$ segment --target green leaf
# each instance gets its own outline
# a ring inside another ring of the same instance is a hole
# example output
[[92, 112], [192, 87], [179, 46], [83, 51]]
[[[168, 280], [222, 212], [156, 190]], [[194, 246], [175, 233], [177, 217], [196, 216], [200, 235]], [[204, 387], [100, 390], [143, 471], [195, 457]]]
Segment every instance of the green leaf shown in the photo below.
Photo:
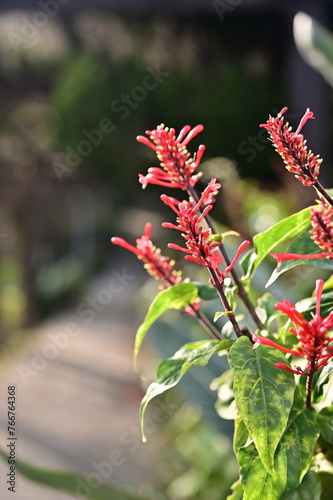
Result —
[[[325, 258], [319, 258], [315, 259], [295, 259], [283, 261], [273, 272], [266, 285], [266, 287], [270, 286], [280, 275], [293, 268], [300, 265], [308, 265], [315, 267], [329, 270], [333, 270], [333, 260]], [[315, 254], [323, 252], [311, 238], [309, 231], [312, 226], [308, 226], [291, 244], [284, 253], [304, 254]]]
[[310, 408], [303, 411], [292, 410], [288, 424], [276, 450], [274, 461], [274, 468], [275, 472], [272, 476], [263, 465], [256, 448], [253, 442], [247, 444], [238, 451], [238, 459], [240, 466], [240, 476], [242, 481], [244, 492], [244, 500], [284, 500], [298, 487], [309, 467], [313, 454], [315, 444], [319, 434], [318, 425], [316, 421], [316, 414], [314, 410]]
[[140, 348], [144, 338], [147, 332], [154, 322], [165, 312], [169, 309], [175, 309], [180, 310], [193, 302], [198, 296], [198, 288], [196, 285], [189, 283], [181, 283], [159, 293], [150, 306], [146, 316], [143, 322], [139, 328], [136, 334], [134, 352], [134, 364], [136, 372], [137, 370], [137, 360]]
[[[311, 297], [299, 301], [296, 303], [296, 307], [299, 312], [303, 313], [305, 318], [308, 320], [312, 319], [312, 313], [315, 313], [316, 307], [316, 297]], [[322, 317], [326, 317], [333, 309], [333, 292], [329, 292], [322, 295], [320, 313]]]
[[304, 477], [303, 481], [298, 487], [292, 494], [288, 496], [286, 500], [320, 500], [322, 491], [321, 484], [317, 474], [313, 470], [309, 470]]
[[240, 467], [240, 475], [244, 493], [243, 500], [264, 500], [268, 499], [273, 500], [282, 500], [283, 486], [278, 470], [274, 476], [269, 474], [261, 461], [257, 450], [252, 440], [250, 443], [240, 449], [237, 456]]
[[226, 311], [216, 311], [213, 319], [213, 322], [215, 322], [221, 317], [226, 315]]
[[288, 318], [286, 322], [279, 328], [278, 336], [279, 340], [278, 344], [279, 343], [285, 346], [286, 347], [290, 347], [290, 348], [294, 346], [296, 342], [295, 337], [294, 335], [290, 333], [290, 329], [292, 328], [293, 324], [289, 318]]
[[304, 376], [299, 378], [299, 382], [296, 386], [295, 388], [294, 401], [293, 408], [299, 410], [299, 411], [303, 409], [304, 407], [304, 402], [306, 401], [307, 391], [306, 387], [307, 377]]
[[333, 274], [325, 281], [323, 289], [325, 291], [333, 288]]
[[[147, 500], [147, 499], [120, 486], [102, 482], [102, 476], [100, 483], [92, 488], [87, 482], [87, 474], [83, 475], [72, 471], [46, 469], [34, 466], [26, 462], [16, 460], [16, 470], [21, 474], [27, 478], [38, 483], [60, 491], [66, 492], [78, 498], [82, 495], [86, 497], [87, 493], [90, 500]], [[0, 450], [0, 455], [7, 461], [8, 455], [4, 451]], [[110, 462], [110, 472], [112, 467]]]
[[323, 436], [326, 441], [332, 444], [333, 444], [333, 406], [329, 406], [329, 407], [324, 408], [319, 412], [318, 417], [318, 421], [320, 428], [321, 435]]
[[243, 276], [241, 278], [242, 283], [245, 285], [250, 282], [252, 275], [253, 274], [255, 270], [253, 267], [255, 262], [257, 258], [257, 254], [255, 250], [256, 249], [250, 249], [248, 252], [244, 253], [243, 257], [240, 258], [239, 263], [241, 268], [243, 272]]
[[259, 307], [263, 314], [262, 321], [265, 323], [273, 317], [273, 318], [279, 314], [281, 314], [275, 309], [276, 299], [273, 295], [267, 292], [261, 297], [259, 297], [257, 301], [258, 307]]
[[237, 480], [231, 487], [232, 492], [231, 495], [228, 496], [226, 500], [242, 500], [243, 498], [243, 488], [240, 480]]
[[213, 322], [215, 322], [221, 317], [225, 317], [227, 318], [231, 315], [229, 314], [234, 314], [235, 311], [216, 311], [213, 320]]
[[332, 500], [333, 482], [333, 474], [330, 473], [326, 471], [323, 470], [318, 472], [318, 476], [320, 480], [322, 487], [323, 492], [320, 498], [320, 500]]
[[230, 306], [232, 311], [235, 312], [237, 305], [237, 301], [236, 296], [238, 292], [236, 286], [231, 286], [229, 287], [225, 286], [224, 291]]
[[237, 408], [259, 453], [262, 463], [267, 470], [274, 475], [274, 453], [287, 424], [290, 411], [292, 407], [295, 385], [294, 376], [289, 372], [275, 367], [276, 362], [285, 362], [285, 356], [279, 351], [270, 347], [262, 345], [255, 349], [247, 337], [241, 337], [232, 346], [228, 357], [229, 363], [234, 374], [234, 390]]
[[249, 433], [247, 429], [243, 420], [239, 417], [238, 416], [235, 420], [235, 427], [233, 443], [233, 447], [235, 455], [237, 456], [238, 454], [239, 449], [245, 446], [249, 438]]
[[313, 457], [314, 448], [319, 435], [319, 427], [317, 421], [317, 415], [314, 409], [309, 408], [301, 411], [293, 410], [291, 413], [287, 428], [278, 447], [276, 461], [280, 464], [276, 467], [283, 471], [281, 475], [286, 476], [286, 483], [284, 495], [290, 495], [300, 484], [310, 465]]
[[207, 301], [219, 299], [219, 296], [214, 286], [207, 284], [196, 282], [191, 282], [191, 284], [196, 286], [198, 290], [198, 296], [203, 300]]
[[315, 373], [313, 380], [313, 403], [317, 403], [322, 401], [324, 396], [325, 387], [329, 381], [332, 375], [333, 371], [333, 361], [327, 364], [324, 368], [319, 371]]
[[[234, 330], [231, 322], [229, 321], [227, 321], [223, 326], [221, 332], [222, 337], [226, 339], [230, 339], [234, 334]], [[236, 315], [236, 319], [237, 321], [237, 317]]]
[[301, 211], [294, 214], [282, 220], [267, 230], [254, 236], [253, 241], [255, 249], [252, 254], [248, 253], [241, 262], [242, 268], [246, 270], [246, 274], [242, 278], [242, 282], [245, 284], [249, 283], [255, 271], [265, 257], [271, 253], [277, 245], [291, 238], [296, 236], [309, 225], [310, 208], [306, 208]]
[[186, 344], [171, 357], [163, 361], [159, 366], [157, 372], [157, 381], [150, 384], [142, 401], [140, 407], [140, 417], [143, 441], [147, 441], [144, 434], [144, 415], [148, 404], [152, 399], [168, 390], [177, 384], [192, 365], [205, 366], [213, 354], [228, 349], [234, 341], [228, 340], [219, 341], [215, 340], [205, 340]]
[[333, 37], [331, 32], [314, 19], [303, 12], [299, 12], [295, 17], [294, 22], [294, 36], [297, 48], [306, 62], [321, 74], [332, 87], [333, 85]]

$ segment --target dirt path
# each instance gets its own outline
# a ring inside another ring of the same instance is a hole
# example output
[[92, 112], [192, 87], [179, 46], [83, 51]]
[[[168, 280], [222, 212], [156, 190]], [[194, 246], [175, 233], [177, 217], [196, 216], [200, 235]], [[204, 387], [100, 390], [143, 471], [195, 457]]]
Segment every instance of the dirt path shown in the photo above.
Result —
[[[7, 419], [7, 386], [16, 385], [17, 442], [16, 453], [19, 458], [37, 466], [75, 470], [87, 476], [92, 473], [104, 474], [106, 480], [142, 486], [154, 479], [154, 453], [158, 436], [153, 434], [145, 445], [141, 443], [138, 424], [138, 408], [142, 395], [142, 390], [132, 368], [132, 358], [135, 322], [125, 307], [131, 300], [137, 278], [121, 270], [110, 271], [94, 283], [75, 310], [55, 318], [39, 327], [20, 356], [12, 358], [5, 367], [0, 379], [1, 408], [0, 415], [0, 442], [3, 450], [8, 442]], [[18, 475], [16, 479], [16, 493], [7, 490], [6, 475], [9, 471], [9, 465], [0, 459], [1, 499], [30, 500], [62, 500], [69, 497], [50, 489], [42, 487]]]

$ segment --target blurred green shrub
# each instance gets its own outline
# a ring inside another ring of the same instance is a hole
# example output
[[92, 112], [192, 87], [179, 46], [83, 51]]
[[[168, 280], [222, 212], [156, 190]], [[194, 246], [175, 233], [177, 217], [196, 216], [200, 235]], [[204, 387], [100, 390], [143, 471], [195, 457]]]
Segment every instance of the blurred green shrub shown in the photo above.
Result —
[[237, 477], [238, 467], [232, 451], [231, 441], [225, 436], [219, 433], [203, 420], [200, 405], [193, 402], [188, 402], [183, 404], [167, 422], [166, 427], [168, 437], [163, 449], [163, 455], [160, 466], [161, 470], [161, 477], [164, 482], [164, 488], [171, 500], [225, 500], [230, 492], [230, 487]]

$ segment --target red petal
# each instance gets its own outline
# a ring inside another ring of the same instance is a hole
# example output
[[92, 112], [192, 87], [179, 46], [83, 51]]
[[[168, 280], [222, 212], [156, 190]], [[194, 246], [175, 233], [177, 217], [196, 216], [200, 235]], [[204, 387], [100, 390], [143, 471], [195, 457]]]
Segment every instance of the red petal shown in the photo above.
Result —
[[140, 253], [138, 249], [132, 245], [127, 242], [123, 239], [119, 237], [112, 237], [111, 240], [112, 243], [116, 245], [120, 246], [129, 250], [138, 255]]
[[157, 148], [147, 137], [140, 135], [136, 137], [136, 139], [137, 141], [142, 143], [146, 145], [155, 151], [157, 150]]

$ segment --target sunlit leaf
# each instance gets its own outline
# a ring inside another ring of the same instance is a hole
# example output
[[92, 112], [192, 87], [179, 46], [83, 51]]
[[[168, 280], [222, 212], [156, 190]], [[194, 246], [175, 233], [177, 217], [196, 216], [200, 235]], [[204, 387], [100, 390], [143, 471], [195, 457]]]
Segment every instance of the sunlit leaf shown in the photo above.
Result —
[[238, 458], [240, 466], [240, 476], [242, 481], [244, 493], [243, 500], [283, 500], [293, 493], [301, 482], [309, 467], [312, 457], [315, 444], [319, 434], [318, 425], [316, 421], [316, 412], [312, 409], [307, 409], [303, 411], [294, 410], [291, 412], [287, 427], [277, 447], [274, 459], [274, 474], [270, 474], [264, 466], [260, 458], [257, 450], [253, 442], [247, 444], [238, 451]]
[[259, 297], [257, 302], [258, 306], [262, 312], [263, 317], [261, 318], [264, 323], [279, 314], [281, 314], [275, 309], [276, 299], [273, 295], [269, 293], [265, 293], [265, 294], [260, 297]]
[[333, 88], [333, 34], [313, 18], [303, 12], [299, 12], [294, 19], [294, 36], [297, 48], [307, 63], [319, 72]]
[[[219, 318], [224, 317], [228, 318], [229, 314], [230, 316], [230, 311], [217, 311], [214, 316], [213, 321], [216, 322]], [[234, 311], [231, 311], [233, 313], [234, 315]]]
[[157, 295], [151, 305], [143, 322], [139, 328], [136, 334], [134, 352], [134, 365], [137, 370], [137, 360], [140, 348], [147, 332], [154, 322], [165, 312], [169, 309], [174, 309], [178, 310], [182, 309], [193, 302], [198, 296], [198, 290], [197, 286], [190, 283], [182, 283], [161, 292]]
[[239, 449], [245, 446], [249, 438], [249, 433], [247, 428], [245, 425], [243, 420], [239, 417], [238, 416], [235, 420], [235, 427], [233, 443], [233, 447], [235, 455], [237, 456], [238, 454]]
[[329, 290], [333, 288], [333, 273], [324, 283], [323, 290], [325, 291]]
[[[333, 270], [333, 260], [326, 258], [317, 258], [315, 259], [295, 259], [283, 261], [273, 272], [266, 285], [266, 288], [276, 281], [277, 278], [287, 271], [297, 266], [304, 265], [330, 270]], [[312, 226], [308, 226], [291, 244], [284, 253], [290, 253], [302, 255], [317, 254], [322, 252], [322, 251], [311, 238], [309, 230]]]
[[237, 480], [231, 487], [232, 493], [228, 496], [226, 500], [242, 500], [243, 498], [243, 488], [240, 480]]
[[[303, 313], [304, 317], [308, 320], [313, 318], [312, 314], [315, 313], [316, 307], [316, 297], [309, 297], [311, 298], [302, 299], [296, 303], [296, 308], [299, 312]], [[323, 293], [321, 300], [321, 304], [320, 313], [322, 317], [326, 317], [333, 309], [333, 292]]]
[[219, 341], [215, 340], [205, 340], [186, 344], [171, 357], [163, 361], [159, 366], [157, 372], [157, 381], [150, 384], [142, 401], [140, 407], [140, 417], [143, 439], [145, 442], [144, 427], [144, 416], [148, 403], [154, 398], [175, 386], [181, 379], [192, 365], [205, 366], [213, 354], [228, 349], [234, 341], [228, 340]]
[[249, 283], [255, 271], [254, 264], [256, 262], [257, 258], [257, 253], [255, 249], [251, 249], [243, 255], [240, 259], [239, 263], [241, 268], [243, 272], [243, 276], [241, 278], [242, 283], [245, 285]]
[[[234, 329], [232, 323], [229, 321], [227, 321], [223, 326], [221, 332], [222, 337], [228, 339], [234, 336]], [[236, 318], [237, 322], [240, 315], [237, 315]], [[242, 319], [241, 317], [240, 319]]]
[[255, 249], [250, 253], [246, 254], [241, 263], [242, 268], [245, 274], [242, 278], [243, 283], [249, 283], [255, 271], [265, 257], [271, 253], [277, 245], [286, 241], [290, 238], [295, 237], [309, 225], [309, 219], [310, 209], [306, 208], [301, 211], [290, 216], [282, 220], [267, 230], [254, 236], [253, 241]]
[[292, 334], [290, 334], [290, 329], [291, 329], [293, 325], [290, 319], [288, 318], [286, 322], [279, 328], [279, 343], [285, 346], [286, 347], [293, 347], [296, 342], [296, 337]]
[[228, 358], [234, 377], [234, 390], [237, 408], [259, 453], [262, 463], [267, 470], [274, 475], [274, 456], [276, 448], [287, 424], [290, 411], [292, 407], [295, 385], [294, 376], [289, 372], [275, 367], [276, 362], [285, 362], [285, 357], [281, 351], [262, 345], [254, 349], [248, 338], [244, 336], [238, 339], [231, 348]]

